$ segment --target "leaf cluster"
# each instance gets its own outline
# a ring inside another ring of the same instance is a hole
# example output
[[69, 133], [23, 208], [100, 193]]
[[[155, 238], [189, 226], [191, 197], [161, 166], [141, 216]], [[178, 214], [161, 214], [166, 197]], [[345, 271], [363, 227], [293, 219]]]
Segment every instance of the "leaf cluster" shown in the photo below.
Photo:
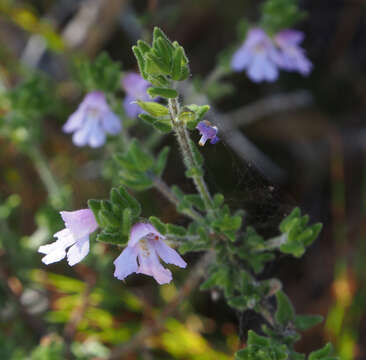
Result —
[[114, 156], [117, 163], [119, 171], [118, 173], [120, 181], [126, 186], [138, 191], [149, 189], [154, 185], [154, 178], [156, 177], [160, 178], [165, 168], [170, 150], [167, 146], [162, 149], [156, 158], [144, 151], [136, 139], [133, 139], [125, 153], [119, 153]]
[[131, 227], [139, 218], [141, 211], [141, 205], [134, 197], [130, 195], [124, 187], [121, 186], [117, 188], [112, 188], [110, 194], [110, 200], [88, 200], [88, 206], [93, 212], [101, 231], [97, 236], [97, 241], [120, 245], [125, 245], [127, 242]]
[[121, 71], [121, 66], [119, 62], [114, 62], [106, 52], [102, 52], [92, 63], [90, 60], [79, 60], [76, 64], [76, 76], [84, 89], [87, 92], [98, 90], [108, 93], [116, 93], [120, 87]]
[[301, 216], [301, 212], [299, 208], [295, 208], [290, 215], [285, 218], [280, 224], [279, 228], [283, 236], [284, 242], [280, 245], [279, 249], [282, 253], [294, 255], [292, 256], [297, 257], [301, 257], [304, 253], [307, 247], [311, 245], [315, 240], [318, 236], [322, 228], [322, 223], [316, 223], [312, 225], [308, 225], [309, 219], [308, 215]]
[[32, 143], [39, 142], [42, 134], [42, 117], [50, 113], [59, 105], [55, 98], [55, 93], [53, 85], [47, 78], [39, 74], [32, 74], [24, 81], [14, 88], [4, 93], [0, 94], [0, 106], [2, 107], [4, 115], [0, 119], [0, 130], [3, 135], [11, 139], [15, 143], [23, 148]]
[[299, 9], [298, 4], [298, 0], [267, 0], [262, 4], [261, 9], [261, 15], [260, 26], [265, 29], [268, 33], [273, 34], [285, 29], [293, 27], [294, 25], [302, 20], [306, 17], [306, 12]]
[[153, 40], [151, 45], [140, 39], [132, 49], [137, 60], [140, 72], [143, 78], [148, 81], [153, 85], [148, 91], [151, 97], [174, 98], [178, 96], [177, 92], [171, 86], [171, 81], [181, 81], [187, 79], [190, 74], [188, 59], [183, 48], [177, 41], [171, 42], [161, 29], [155, 26], [153, 33]]

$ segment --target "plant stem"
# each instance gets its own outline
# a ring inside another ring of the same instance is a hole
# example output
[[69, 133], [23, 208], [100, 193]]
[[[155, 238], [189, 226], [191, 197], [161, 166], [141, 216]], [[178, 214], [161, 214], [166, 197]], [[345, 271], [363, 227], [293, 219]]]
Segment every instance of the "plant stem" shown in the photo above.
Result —
[[[169, 186], [160, 178], [154, 175], [153, 179], [154, 187], [159, 191], [173, 204], [177, 206], [179, 205], [179, 200], [171, 190]], [[183, 213], [189, 217], [194, 220], [197, 220], [202, 218], [200, 214], [192, 209], [184, 209]]]
[[61, 192], [61, 188], [50, 169], [48, 165], [48, 162], [38, 146], [34, 145], [31, 150], [28, 154], [32, 160], [37, 171], [47, 191], [52, 203], [57, 207], [62, 206], [62, 199], [63, 197]]
[[280, 235], [269, 240], [261, 247], [253, 250], [256, 252], [259, 252], [277, 249], [278, 248], [285, 243], [286, 243], [288, 235], [286, 233], [281, 235]]
[[[174, 130], [183, 155], [184, 162], [188, 170], [195, 168], [199, 169], [201, 165], [197, 164], [197, 163], [193, 154], [193, 150], [190, 141], [189, 135], [185, 126], [182, 122], [178, 120], [179, 108], [179, 104], [177, 98], [169, 99], [169, 106], [170, 114]], [[213, 211], [213, 204], [212, 199], [204, 179], [202, 175], [197, 174], [193, 174], [192, 178], [197, 190], [201, 196], [204, 203], [207, 211]]]

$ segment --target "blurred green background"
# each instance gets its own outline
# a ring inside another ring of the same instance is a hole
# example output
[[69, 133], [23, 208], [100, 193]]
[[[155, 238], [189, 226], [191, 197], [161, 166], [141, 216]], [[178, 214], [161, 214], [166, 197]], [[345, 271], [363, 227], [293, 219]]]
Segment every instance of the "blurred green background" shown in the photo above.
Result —
[[[280, 257], [264, 270], [263, 277], [275, 276], [280, 278], [299, 313], [323, 314], [325, 322], [304, 334], [297, 351], [310, 352], [331, 339], [343, 360], [366, 358], [365, 291], [363, 285], [366, 272], [366, 160], [365, 156], [366, 60], [366, 5], [361, 1], [326, 1], [304, 0], [299, 3], [309, 16], [298, 26], [306, 35], [304, 47], [315, 68], [308, 79], [292, 73], [282, 73], [276, 83], [253, 84], [244, 73], [229, 74], [207, 91], [212, 103], [223, 116], [212, 116], [219, 129], [224, 118], [236, 117], [236, 129], [261, 152], [260, 162], [249, 153], [247, 143], [239, 144], [240, 152], [225, 139], [215, 147], [205, 146], [207, 180], [212, 190], [224, 193], [233, 209], [241, 207], [247, 210], [246, 222], [255, 226], [262, 235], [272, 236], [287, 211], [298, 204], [315, 221], [323, 221], [324, 227], [321, 236], [302, 259]], [[217, 292], [199, 292], [194, 272], [199, 255], [184, 256], [190, 266], [186, 271], [174, 269], [174, 283], [160, 287], [150, 278], [133, 276], [124, 283], [114, 278], [112, 263], [119, 251], [103, 244], [94, 244], [87, 259], [72, 269], [62, 262], [46, 267], [41, 262], [37, 247], [51, 239], [53, 233], [63, 227], [46, 181], [47, 175], [36, 160], [17, 146], [17, 139], [25, 134], [19, 128], [10, 137], [6, 134], [0, 137], [1, 154], [0, 159], [0, 359], [207, 359], [230, 359], [240, 346], [238, 334], [258, 326], [258, 317], [253, 313], [237, 314], [228, 307]], [[87, 199], [107, 197], [113, 177], [113, 167], [108, 165], [109, 155], [117, 145], [112, 142], [102, 150], [79, 149], [72, 145], [70, 137], [62, 133], [61, 127], [83, 96], [74, 77], [71, 64], [78, 59], [93, 58], [104, 49], [114, 60], [122, 62], [123, 70], [137, 70], [131, 47], [140, 38], [148, 39], [155, 24], [184, 46], [191, 63], [193, 82], [200, 83], [210, 74], [227, 50], [238, 45], [237, 24], [244, 18], [254, 23], [259, 16], [258, 1], [251, 0], [149, 0], [44, 0], [30, 1], [0, 0], [0, 86], [3, 92], [15, 87], [35, 71], [40, 71], [48, 77], [59, 100], [42, 120], [43, 133], [40, 137], [42, 156], [62, 187], [58, 188], [69, 210], [85, 207]], [[147, 215], [159, 214], [164, 221], [185, 225], [185, 221], [161, 195], [152, 190], [137, 194]], [[188, 190], [192, 188], [179, 164], [180, 158], [172, 136], [159, 140], [158, 149], [167, 144], [173, 146], [165, 176], [167, 182]], [[143, 138], [147, 132], [145, 127], [136, 127], [136, 136]], [[1, 117], [10, 110], [3, 100], [0, 104]], [[22, 125], [26, 132], [37, 125], [29, 123]]]

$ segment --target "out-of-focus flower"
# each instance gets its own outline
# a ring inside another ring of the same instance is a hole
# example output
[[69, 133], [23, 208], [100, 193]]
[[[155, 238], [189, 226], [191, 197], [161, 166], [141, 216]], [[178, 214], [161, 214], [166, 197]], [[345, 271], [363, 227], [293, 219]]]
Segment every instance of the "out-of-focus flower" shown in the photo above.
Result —
[[279, 66], [283, 69], [289, 71], [297, 71], [303, 75], [308, 75], [312, 68], [312, 64], [305, 55], [305, 50], [299, 46], [304, 38], [304, 34], [299, 31], [289, 29], [278, 32], [274, 37], [275, 44], [278, 46], [281, 51], [281, 54]]
[[269, 81], [275, 81], [278, 77], [278, 65], [281, 55], [271, 39], [265, 32], [265, 31], [259, 28], [254, 28], [249, 31], [243, 44], [234, 54], [231, 62], [231, 66], [234, 71], [241, 71], [246, 69], [248, 77], [254, 82]]
[[133, 273], [141, 273], [151, 276], [160, 284], [164, 284], [169, 283], [172, 279], [172, 275], [170, 271], [162, 266], [159, 260], [159, 256], [165, 263], [173, 264], [182, 268], [185, 268], [187, 264], [175, 250], [170, 247], [163, 241], [166, 238], [156, 230], [155, 227], [148, 223], [136, 223], [131, 230], [128, 245], [114, 262], [115, 268], [114, 276], [122, 281], [129, 275]]
[[82, 209], [80, 210], [70, 212], [66, 211], [60, 212], [65, 224], [65, 228], [54, 235], [57, 239], [56, 241], [50, 244], [41, 246], [39, 247], [38, 252], [47, 255], [42, 258], [42, 262], [47, 265], [62, 260], [67, 254], [67, 261], [71, 267], [81, 261], [89, 252], [89, 235], [99, 228], [92, 211], [88, 209]]
[[142, 109], [134, 102], [137, 100], [145, 101], [149, 101], [150, 98], [146, 92], [147, 88], [152, 85], [137, 73], [133, 72], [128, 72], [124, 77], [122, 81], [122, 86], [126, 93], [123, 104], [127, 115], [131, 118], [136, 118], [141, 112], [142, 114]]
[[201, 139], [199, 140], [199, 144], [200, 146], [204, 146], [207, 140], [210, 140], [210, 143], [213, 144], [217, 143], [219, 141], [219, 137], [217, 136], [218, 130], [217, 126], [212, 126], [210, 122], [206, 120], [202, 121], [200, 121], [196, 127], [199, 131], [201, 135]]
[[120, 119], [110, 108], [103, 93], [98, 91], [94, 91], [87, 94], [77, 109], [69, 118], [63, 127], [63, 131], [67, 133], [73, 133], [73, 141], [75, 145], [80, 146], [88, 145], [94, 148], [102, 146], [105, 142], [106, 138], [106, 133], [113, 135], [115, 135], [120, 132], [122, 128]]

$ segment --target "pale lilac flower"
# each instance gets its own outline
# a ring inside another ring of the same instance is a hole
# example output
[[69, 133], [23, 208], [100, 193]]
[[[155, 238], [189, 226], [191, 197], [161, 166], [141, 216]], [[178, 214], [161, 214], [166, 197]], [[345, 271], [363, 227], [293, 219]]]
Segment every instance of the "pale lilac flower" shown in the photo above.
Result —
[[248, 77], [255, 82], [267, 81], [274, 82], [278, 77], [278, 65], [281, 55], [270, 37], [260, 28], [254, 28], [249, 31], [246, 39], [242, 46], [234, 53], [231, 63], [231, 66], [234, 71], [241, 71], [246, 69]]
[[210, 143], [213, 144], [217, 143], [219, 141], [219, 137], [217, 136], [218, 130], [217, 126], [212, 126], [210, 122], [206, 120], [202, 121], [200, 121], [196, 127], [199, 131], [201, 135], [201, 139], [199, 140], [199, 144], [200, 146], [204, 146], [207, 140], [210, 140]]
[[141, 113], [143, 112], [141, 108], [135, 103], [136, 100], [149, 101], [150, 99], [146, 91], [151, 84], [140, 76], [138, 73], [132, 72], [128, 72], [124, 77], [122, 81], [122, 86], [126, 93], [123, 104], [128, 117], [133, 118], [137, 117]]
[[99, 228], [92, 211], [88, 209], [81, 209], [81, 210], [69, 212], [67, 211], [60, 212], [60, 213], [65, 224], [65, 228], [54, 235], [57, 239], [55, 242], [45, 245], [39, 247], [38, 252], [47, 255], [42, 258], [42, 262], [47, 265], [62, 260], [67, 254], [67, 260], [70, 266], [72, 266], [80, 262], [89, 252], [89, 235]]
[[274, 37], [274, 40], [276, 44], [281, 51], [281, 54], [279, 66], [283, 69], [289, 71], [297, 71], [303, 75], [308, 75], [312, 68], [312, 64], [305, 55], [305, 50], [299, 46], [304, 38], [304, 34], [299, 31], [289, 29], [278, 32]]
[[170, 247], [163, 241], [166, 238], [156, 230], [155, 227], [148, 223], [137, 223], [131, 229], [129, 241], [127, 246], [117, 258], [114, 262], [115, 268], [114, 276], [122, 281], [129, 275], [133, 273], [141, 273], [151, 276], [160, 284], [164, 284], [169, 283], [172, 279], [172, 275], [170, 271], [162, 266], [159, 260], [159, 256], [166, 264], [173, 264], [182, 268], [185, 268], [187, 264], [175, 250]]
[[69, 118], [63, 127], [63, 131], [67, 133], [73, 133], [73, 141], [75, 145], [80, 146], [88, 145], [94, 148], [102, 146], [105, 142], [106, 138], [106, 133], [113, 135], [115, 135], [120, 132], [122, 128], [120, 120], [116, 114], [110, 108], [103, 93], [98, 91], [94, 91], [87, 94], [77, 109]]

